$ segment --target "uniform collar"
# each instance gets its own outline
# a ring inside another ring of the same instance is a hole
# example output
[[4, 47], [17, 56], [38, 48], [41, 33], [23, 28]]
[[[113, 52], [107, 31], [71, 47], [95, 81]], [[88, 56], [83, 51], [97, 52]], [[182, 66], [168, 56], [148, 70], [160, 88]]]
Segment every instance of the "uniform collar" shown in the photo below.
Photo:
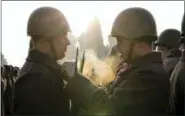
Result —
[[109, 92], [112, 93], [114, 88], [122, 82], [122, 79], [123, 81], [126, 77], [127, 79], [127, 76], [121, 76], [122, 74], [124, 75], [126, 74], [122, 72], [129, 72], [130, 68], [132, 71], [132, 68], [137, 67], [149, 66], [150, 65], [153, 63], [158, 63], [162, 64], [162, 60], [161, 53], [159, 52], [153, 52], [146, 54], [143, 56], [137, 58], [133, 60], [129, 63], [128, 62], [128, 66], [124, 67], [124, 63], [122, 63], [121, 67], [117, 73], [118, 78], [117, 76], [116, 78], [113, 82], [111, 86], [111, 88]]
[[29, 61], [33, 61], [38, 62], [47, 66], [55, 70], [60, 72], [61, 70], [61, 66], [53, 59], [47, 54], [35, 49], [31, 49], [33, 50], [30, 50], [28, 56], [26, 60]]
[[131, 61], [130, 63], [132, 64], [132, 67], [142, 67], [144, 65], [150, 65], [152, 63], [161, 63], [162, 65], [162, 57], [160, 52], [152, 52], [148, 53]]

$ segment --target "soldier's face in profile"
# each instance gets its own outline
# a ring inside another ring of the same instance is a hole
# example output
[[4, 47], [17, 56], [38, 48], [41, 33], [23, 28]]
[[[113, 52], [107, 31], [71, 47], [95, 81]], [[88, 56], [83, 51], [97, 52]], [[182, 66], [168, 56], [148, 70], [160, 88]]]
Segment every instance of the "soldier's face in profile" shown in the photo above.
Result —
[[57, 57], [57, 60], [59, 60], [65, 57], [65, 53], [67, 49], [67, 46], [71, 44], [70, 43], [67, 36], [67, 32], [66, 34], [59, 35], [59, 36], [55, 38], [53, 42], [55, 49]]

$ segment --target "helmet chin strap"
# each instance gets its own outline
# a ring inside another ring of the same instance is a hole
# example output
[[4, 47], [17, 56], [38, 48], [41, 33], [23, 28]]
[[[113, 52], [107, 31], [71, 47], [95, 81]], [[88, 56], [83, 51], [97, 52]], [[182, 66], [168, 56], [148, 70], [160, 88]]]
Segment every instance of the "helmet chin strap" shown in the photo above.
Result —
[[125, 62], [130, 63], [132, 61], [133, 55], [133, 48], [135, 44], [133, 41], [132, 41], [129, 47], [127, 58], [126, 57]]
[[54, 59], [55, 60], [57, 61], [57, 56], [54, 46], [52, 39], [53, 41], [53, 38], [49, 38], [48, 41], [51, 47], [50, 49]]

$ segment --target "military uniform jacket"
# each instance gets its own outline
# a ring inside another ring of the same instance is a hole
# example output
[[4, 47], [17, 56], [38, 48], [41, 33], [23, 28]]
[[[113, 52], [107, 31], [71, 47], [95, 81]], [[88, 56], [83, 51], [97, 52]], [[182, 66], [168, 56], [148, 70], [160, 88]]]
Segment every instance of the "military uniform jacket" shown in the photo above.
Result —
[[180, 59], [172, 73], [170, 80], [171, 84], [171, 93], [170, 97], [171, 109], [171, 113], [174, 115], [184, 115], [184, 107], [185, 91], [185, 87], [184, 89], [185, 83], [185, 49], [182, 53], [182, 55]]
[[168, 74], [170, 78], [172, 71], [173, 73], [173, 70], [178, 62], [181, 56], [181, 51], [177, 49], [173, 49], [169, 51], [165, 60], [164, 61], [164, 68], [167, 73], [168, 73]]
[[60, 74], [61, 69], [59, 64], [48, 55], [41, 52], [37, 50], [33, 49], [34, 50], [30, 50], [29, 54], [26, 60], [26, 62], [22, 68], [14, 86], [13, 93], [13, 102], [14, 106], [13, 110], [13, 114], [18, 115], [39, 115], [56, 116], [54, 115], [60, 116], [65, 115], [65, 116], [69, 115], [69, 100], [67, 95], [64, 91], [64, 84], [62, 78]]
[[115, 80], [111, 85], [110, 89], [106, 90], [105, 88], [101, 88], [91, 84], [91, 82], [85, 78], [79, 75], [69, 81], [66, 90], [69, 94], [70, 98], [80, 106], [78, 107], [83, 107], [87, 112], [89, 114], [98, 115], [96, 114], [102, 115], [102, 114], [126, 116], [140, 116], [144, 115], [148, 116], [155, 115], [162, 115], [166, 114], [167, 106], [168, 108], [170, 88], [169, 78], [165, 72], [163, 68], [162, 60], [161, 58], [161, 54], [156, 52], [152, 52], [145, 55], [130, 62], [128, 68], [123, 67], [123, 70], [120, 70]]

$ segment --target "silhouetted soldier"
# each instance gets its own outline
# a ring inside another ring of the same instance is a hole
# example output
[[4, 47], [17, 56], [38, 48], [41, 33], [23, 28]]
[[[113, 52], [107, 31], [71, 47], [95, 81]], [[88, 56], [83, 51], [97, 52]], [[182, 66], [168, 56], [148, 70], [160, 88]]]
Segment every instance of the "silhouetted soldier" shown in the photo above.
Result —
[[20, 72], [14, 87], [13, 94], [13, 99], [14, 105], [13, 114], [18, 115], [39, 115], [56, 116], [54, 115], [61, 116], [65, 116], [69, 115], [69, 100], [68, 96], [64, 91], [64, 84], [63, 79], [61, 76], [61, 66], [57, 62], [57, 60], [61, 59], [65, 56], [65, 52], [67, 47], [70, 43], [67, 37], [69, 31], [70, 31], [68, 23], [65, 17], [62, 12], [57, 9], [50, 7], [41, 7], [32, 12], [29, 18], [27, 28], [27, 33], [31, 38], [32, 43], [33, 41], [33, 46], [29, 53], [25, 63]]

